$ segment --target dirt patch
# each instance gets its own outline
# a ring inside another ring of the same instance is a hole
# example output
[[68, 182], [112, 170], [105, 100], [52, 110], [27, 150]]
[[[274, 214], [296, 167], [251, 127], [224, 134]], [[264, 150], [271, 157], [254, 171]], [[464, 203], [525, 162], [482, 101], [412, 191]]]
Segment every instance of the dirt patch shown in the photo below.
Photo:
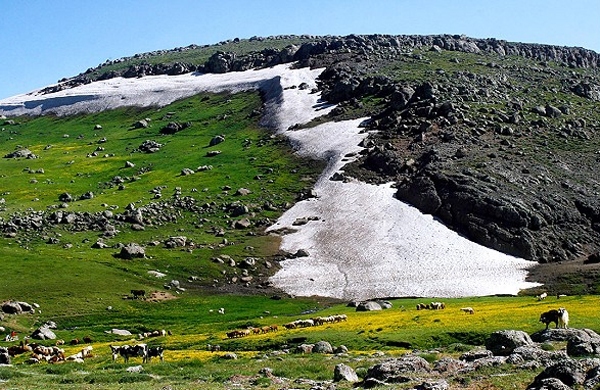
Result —
[[177, 299], [178, 297], [174, 295], [169, 292], [163, 291], [155, 291], [151, 293], [150, 293], [148, 297], [145, 298], [145, 301], [150, 302], [159, 302]]

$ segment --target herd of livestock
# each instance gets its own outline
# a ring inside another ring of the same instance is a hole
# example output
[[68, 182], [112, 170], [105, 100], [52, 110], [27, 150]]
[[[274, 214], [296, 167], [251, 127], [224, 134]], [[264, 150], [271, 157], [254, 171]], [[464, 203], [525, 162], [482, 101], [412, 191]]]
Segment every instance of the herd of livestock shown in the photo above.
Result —
[[[303, 328], [335, 323], [345, 321], [347, 321], [347, 314], [340, 314], [336, 315], [315, 317], [308, 319], [300, 319], [281, 325], [286, 329], [292, 329]], [[236, 338], [248, 336], [254, 334], [259, 334], [278, 331], [279, 329], [278, 325], [269, 325], [271, 326], [257, 327], [252, 327], [244, 329], [230, 331], [226, 333], [227, 338]]]
[[[92, 356], [92, 346], [88, 345], [76, 354], [66, 356], [64, 349], [59, 346], [65, 342], [60, 339], [56, 346], [44, 346], [40, 344], [21, 341], [19, 344], [8, 347], [0, 347], [0, 352], [10, 356], [14, 356], [29, 352], [31, 353], [28, 363], [39, 363], [44, 361], [50, 363], [57, 363], [67, 361], [83, 362], [87, 358]], [[164, 348], [160, 346], [149, 346], [145, 344], [110, 346], [113, 361], [117, 360], [120, 355], [127, 364], [130, 358], [137, 357], [142, 358], [143, 363], [150, 362], [152, 358], [156, 357], [163, 361]], [[305, 319], [299, 319], [284, 324], [280, 327], [288, 330], [311, 327], [342, 322], [348, 319], [346, 313], [327, 316], [322, 316]], [[541, 314], [539, 321], [545, 324], [547, 330], [550, 323], [554, 322], [556, 328], [568, 329], [569, 315], [566, 309], [562, 308], [550, 310]], [[273, 325], [258, 327], [252, 327], [226, 332], [226, 338], [231, 339], [279, 331], [280, 326]], [[419, 302], [416, 306], [416, 310], [441, 310], [447, 308], [443, 302], [432, 302], [427, 304]], [[139, 334], [140, 338], [165, 336], [172, 333], [163, 330]], [[474, 309], [470, 307], [464, 307], [460, 309], [463, 313], [474, 314]], [[220, 351], [220, 346], [209, 345], [208, 350], [213, 351]], [[80, 340], [74, 339], [70, 344], [74, 345], [78, 344]], [[84, 338], [84, 342], [91, 342], [90, 338]], [[11, 358], [7, 356], [8, 361]]]

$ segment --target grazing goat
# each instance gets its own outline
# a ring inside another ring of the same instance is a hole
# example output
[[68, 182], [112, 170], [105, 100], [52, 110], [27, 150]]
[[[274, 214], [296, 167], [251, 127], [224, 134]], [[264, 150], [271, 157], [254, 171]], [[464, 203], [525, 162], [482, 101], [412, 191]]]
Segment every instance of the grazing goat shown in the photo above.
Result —
[[557, 326], [558, 328], [567, 329], [568, 327], [569, 319], [569, 315], [566, 309], [564, 308], [559, 308], [558, 311], [558, 321]]
[[463, 311], [464, 313], [473, 314], [474, 314], [474, 309], [471, 307], [464, 307], [459, 310]]
[[545, 292], [537, 296], [537, 300], [539, 301], [543, 300], [547, 297], [547, 293]]
[[546, 329], [548, 329], [550, 322], [554, 322], [556, 326], [557, 329], [558, 327], [559, 318], [559, 314], [558, 310], [553, 309], [548, 311], [541, 314], [539, 322], [545, 323], [546, 327]]
[[131, 293], [133, 297], [133, 299], [140, 299], [145, 298], [145, 294], [146, 294], [145, 290], [131, 290]]

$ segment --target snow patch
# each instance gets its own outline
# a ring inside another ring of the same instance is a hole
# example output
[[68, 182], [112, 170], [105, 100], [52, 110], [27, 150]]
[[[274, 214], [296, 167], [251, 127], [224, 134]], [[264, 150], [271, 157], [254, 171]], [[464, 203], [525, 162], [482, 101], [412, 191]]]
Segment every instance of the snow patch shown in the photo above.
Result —
[[[238, 91], [261, 89], [266, 95], [266, 112], [262, 122], [289, 137], [301, 155], [325, 159], [329, 163], [315, 186], [316, 198], [300, 202], [285, 213], [269, 231], [287, 228], [297, 231], [282, 238], [282, 249], [294, 253], [300, 249], [306, 250], [310, 256], [283, 261], [281, 270], [271, 278], [274, 285], [293, 295], [317, 295], [348, 299], [367, 299], [377, 297], [410, 296], [450, 297], [501, 294], [515, 294], [521, 289], [538, 285], [525, 282], [527, 271], [534, 263], [503, 254], [471, 242], [418, 210], [395, 199], [390, 185], [378, 186], [357, 182], [346, 183], [328, 180], [334, 173], [339, 171], [348, 159], [346, 154], [360, 151], [359, 143], [367, 135], [359, 126], [363, 119], [323, 124], [310, 129], [290, 130], [294, 125], [307, 123], [316, 117], [330, 111], [333, 107], [320, 100], [319, 94], [310, 92], [321, 69], [291, 69], [289, 65], [279, 65], [272, 68], [222, 74], [191, 74], [175, 76], [151, 76], [133, 79], [118, 78], [89, 84], [43, 96], [39, 91], [0, 100], [0, 114], [12, 115], [53, 113], [63, 115], [85, 112], [93, 112], [125, 106], [163, 106], [177, 100], [203, 92]], [[292, 225], [297, 218], [319, 217], [302, 226]], [[308, 88], [297, 88], [307, 82]]]

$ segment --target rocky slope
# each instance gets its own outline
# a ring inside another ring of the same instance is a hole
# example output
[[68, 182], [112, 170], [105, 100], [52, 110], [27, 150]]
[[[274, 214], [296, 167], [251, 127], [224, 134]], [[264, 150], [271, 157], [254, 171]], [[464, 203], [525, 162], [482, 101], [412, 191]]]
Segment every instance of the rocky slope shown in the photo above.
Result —
[[[474, 241], [509, 254], [544, 263], [578, 259], [597, 263], [600, 247], [600, 219], [599, 184], [596, 168], [600, 152], [600, 54], [585, 49], [509, 42], [493, 39], [474, 39], [457, 35], [424, 36], [351, 35], [346, 37], [283, 36], [222, 42], [210, 56], [183, 55], [203, 49], [197, 46], [144, 54], [103, 64], [45, 90], [51, 92], [103, 79], [161, 74], [177, 74], [193, 71], [219, 73], [271, 66], [296, 61], [299, 66], [324, 67], [319, 86], [325, 100], [340, 104], [323, 121], [370, 116], [369, 128], [379, 130], [364, 141], [365, 150], [358, 160], [345, 168], [346, 176], [377, 183], [393, 181], [397, 188], [396, 197], [438, 218], [450, 227]], [[278, 42], [295, 43], [275, 50]], [[181, 59], [177, 61], [159, 61], [163, 57]], [[260, 50], [251, 50], [258, 41], [262, 45]]]
[[[347, 174], [369, 182], [397, 182], [397, 197], [440, 219], [446, 224], [474, 241], [509, 254], [541, 262], [554, 262], [576, 259], [596, 259], [600, 245], [600, 204], [597, 198], [599, 187], [596, 171], [599, 151], [600, 105], [600, 54], [585, 49], [509, 42], [492, 39], [474, 39], [463, 36], [421, 36], [351, 35], [343, 37], [295, 37], [301, 43], [283, 48], [244, 52], [215, 52], [205, 63], [142, 64], [102, 73], [103, 67], [91, 69], [55, 88], [119, 76], [132, 77], [161, 73], [174, 74], [191, 71], [222, 73], [297, 61], [299, 66], [326, 67], [320, 78], [324, 99], [341, 106], [330, 114], [331, 119], [355, 118], [366, 114], [372, 117], [370, 128], [380, 130], [366, 141], [367, 149], [358, 161], [347, 168]], [[294, 37], [270, 37], [275, 41]]]

